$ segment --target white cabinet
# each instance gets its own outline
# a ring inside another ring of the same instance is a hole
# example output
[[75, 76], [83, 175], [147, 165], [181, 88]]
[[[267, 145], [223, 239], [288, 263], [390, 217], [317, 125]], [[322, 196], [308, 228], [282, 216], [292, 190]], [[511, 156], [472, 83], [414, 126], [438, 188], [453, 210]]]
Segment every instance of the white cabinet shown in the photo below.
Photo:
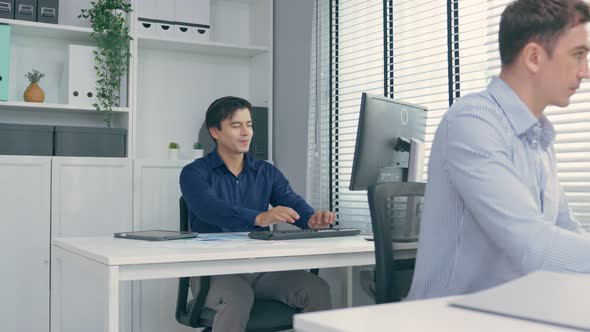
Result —
[[[169, 161], [135, 160], [134, 165], [134, 230], [160, 229], [179, 230], [179, 198], [181, 194], [179, 186], [179, 176], [183, 166], [192, 161]], [[152, 332], [163, 331], [178, 332], [182, 331], [191, 332], [195, 331], [176, 322], [175, 317], [175, 311], [178, 279], [162, 279], [134, 282], [134, 294], [133, 299], [134, 317], [133, 332]]]
[[49, 306], [50, 212], [50, 181], [51, 157], [0, 156], [0, 207], [3, 238], [0, 242], [0, 262], [2, 269], [0, 276], [1, 293], [0, 300], [0, 329], [4, 331], [23, 332], [49, 330]]
[[135, 230], [158, 229], [166, 229], [177, 230], [179, 226], [179, 208], [178, 201], [181, 195], [179, 184], [179, 178], [182, 168], [193, 161], [187, 160], [143, 160], [139, 159], [134, 161], [134, 212], [133, 225]]
[[[3, 261], [14, 268], [2, 273], [2, 284], [10, 286], [2, 294], [0, 314], [10, 313], [8, 323], [0, 318], [0, 330], [10, 330], [18, 320], [23, 331], [43, 331], [48, 329], [49, 301], [49, 242], [51, 237], [105, 235], [120, 231], [159, 228], [177, 229], [178, 225], [178, 175], [184, 163], [180, 161], [156, 161], [167, 158], [167, 144], [173, 140], [181, 144], [180, 158], [192, 158], [190, 146], [197, 140], [209, 104], [221, 96], [234, 95], [248, 99], [254, 106], [268, 107], [269, 133], [272, 133], [273, 0], [198, 0], [209, 3], [209, 40], [179, 41], [143, 33], [137, 21], [142, 14], [141, 2], [174, 5], [176, 1], [130, 0], [133, 10], [129, 18], [132, 55], [127, 83], [128, 107], [115, 108], [113, 127], [128, 129], [128, 159], [55, 157], [24, 159], [0, 156], [0, 220], [11, 229], [33, 232], [25, 242], [17, 238], [6, 240], [1, 245]], [[0, 101], [0, 122], [13, 123], [102, 127], [104, 116], [89, 106], [68, 104], [67, 92], [60, 82], [65, 81], [63, 70], [71, 44], [93, 46], [88, 23], [75, 18], [81, 8], [88, 8], [89, 0], [60, 0], [60, 24], [44, 24], [5, 19], [0, 19], [0, 24], [11, 24], [10, 76], [15, 78], [9, 87], [8, 101]], [[121, 306], [121, 331], [191, 331], [176, 323], [173, 318], [177, 283], [176, 279], [160, 282], [146, 282], [130, 285], [123, 283]], [[46, 104], [22, 102], [22, 94], [28, 83], [24, 75], [34, 67], [47, 75], [40, 83], [46, 94]], [[80, 308], [80, 317], [68, 317], [68, 324], [60, 324], [59, 305], [54, 303], [52, 309], [52, 325], [73, 331], [84, 330], [102, 317], [93, 317], [91, 308]], [[84, 295], [84, 280], [63, 280], [59, 278], [60, 265], [58, 260], [52, 268], [52, 292]], [[13, 166], [12, 160], [35, 163], [44, 160], [37, 166]], [[16, 252], [11, 248], [20, 248], [19, 256], [6, 256], [6, 252]], [[22, 306], [26, 307], [26, 316], [18, 316]], [[131, 316], [131, 288], [135, 300]], [[33, 270], [38, 271], [33, 279], [28, 279]], [[32, 296], [20, 296], [19, 291]]]
[[52, 237], [104, 235], [111, 235], [115, 232], [129, 231], [132, 226], [132, 160], [125, 158], [93, 158], [71, 157], [53, 157], [52, 180]]
[[[131, 58], [128, 76], [122, 89], [122, 106], [115, 109], [112, 120], [113, 127], [128, 129], [128, 157], [159, 159], [166, 158], [168, 142], [175, 141], [181, 144], [181, 158], [188, 158], [191, 146], [198, 138], [208, 105], [217, 98], [233, 95], [248, 99], [253, 105], [269, 108], [268, 123], [272, 125], [273, 11], [273, 0], [130, 0], [133, 11], [129, 16]], [[86, 22], [72, 19], [83, 8], [88, 8], [89, 0], [62, 0], [60, 4], [60, 19], [63, 24], [47, 24], [6, 19], [0, 19], [0, 24], [11, 24], [10, 77], [14, 78], [9, 87], [8, 101], [0, 101], [0, 122], [33, 124], [104, 127], [104, 116], [88, 105], [86, 82], [70, 82], [79, 89], [77, 98], [73, 96], [74, 90], [68, 92], [68, 78], [64, 73], [72, 45], [95, 46], [90, 36], [92, 31]], [[139, 21], [142, 17], [155, 15], [160, 21], [195, 20], [190, 24], [210, 27], [206, 34], [184, 40], [173, 40], [173, 26], [164, 31], [160, 23]], [[34, 67], [46, 75], [40, 83], [47, 97], [44, 104], [22, 102], [22, 95], [28, 84], [24, 75]], [[175, 20], [174, 13], [176, 5], [181, 12]], [[144, 24], [151, 25], [152, 33], [144, 29]], [[157, 29], [169, 35], [164, 37]], [[74, 100], [87, 100], [82, 103]]]
[[[124, 158], [91, 158], [69, 157], [53, 157], [51, 210], [52, 237], [107, 235], [132, 229], [132, 160]], [[62, 332], [92, 330], [91, 326], [100, 326], [103, 318], [95, 315], [91, 307], [83, 308], [76, 317], [61, 317], [58, 309], [64, 306], [75, 306], [77, 302], [73, 300], [58, 304], [52, 301], [52, 332]], [[63, 266], [59, 260], [52, 260], [52, 295], [59, 291], [65, 299], [71, 299], [71, 294], [83, 294], [88, 291], [84, 279], [66, 280], [61, 279]], [[123, 283], [121, 287], [120, 312], [120, 331], [131, 331], [131, 317], [132, 287], [131, 283]]]

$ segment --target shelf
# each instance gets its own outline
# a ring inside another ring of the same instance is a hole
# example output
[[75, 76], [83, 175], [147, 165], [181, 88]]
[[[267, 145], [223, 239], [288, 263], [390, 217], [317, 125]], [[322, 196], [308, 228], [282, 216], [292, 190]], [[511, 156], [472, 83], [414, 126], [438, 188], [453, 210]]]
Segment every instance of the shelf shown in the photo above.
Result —
[[18, 36], [22, 36], [46, 38], [65, 40], [75, 42], [91, 42], [90, 35], [92, 31], [91, 28], [53, 24], [18, 20], [8, 19], [0, 19], [0, 24], [7, 24], [11, 26], [12, 34]]
[[[0, 101], [0, 111], [12, 110], [23, 111], [45, 111], [68, 112], [77, 112], [81, 113], [88, 112], [96, 112], [93, 106], [76, 105], [60, 104], [38, 103], [25, 102], [11, 101]], [[113, 111], [116, 114], [128, 113], [130, 111], [125, 107], [120, 108], [114, 108]]]
[[268, 52], [270, 48], [266, 47], [247, 45], [240, 45], [216, 42], [197, 42], [179, 41], [159, 38], [157, 37], [138, 37], [138, 46], [141, 47], [151, 49], [158, 49], [170, 51], [177, 51], [195, 53], [209, 55], [237, 56], [240, 57], [251, 57]]

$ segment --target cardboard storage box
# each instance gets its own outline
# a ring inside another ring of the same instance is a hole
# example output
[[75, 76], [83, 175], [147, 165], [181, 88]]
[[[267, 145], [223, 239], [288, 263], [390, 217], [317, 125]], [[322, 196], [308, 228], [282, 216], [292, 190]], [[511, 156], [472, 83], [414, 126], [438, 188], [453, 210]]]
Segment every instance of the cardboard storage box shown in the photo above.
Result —
[[0, 123], [0, 155], [28, 155], [53, 156], [53, 141], [54, 127], [45, 125], [33, 125], [11, 124]]
[[37, 0], [16, 0], [14, 8], [14, 18], [18, 20], [33, 21], [37, 21]]
[[127, 130], [119, 128], [74, 127], [72, 126], [55, 126], [54, 152], [54, 156], [75, 156], [98, 157], [126, 157]]
[[175, 16], [174, 18], [175, 24], [173, 36], [175, 40], [186, 41], [209, 41], [210, 31], [210, 0], [175, 0]]
[[38, 0], [37, 9], [37, 21], [39, 22], [57, 24], [59, 15], [59, 0]]
[[14, 0], [0, 0], [0, 18], [11, 19], [15, 18], [14, 17]]

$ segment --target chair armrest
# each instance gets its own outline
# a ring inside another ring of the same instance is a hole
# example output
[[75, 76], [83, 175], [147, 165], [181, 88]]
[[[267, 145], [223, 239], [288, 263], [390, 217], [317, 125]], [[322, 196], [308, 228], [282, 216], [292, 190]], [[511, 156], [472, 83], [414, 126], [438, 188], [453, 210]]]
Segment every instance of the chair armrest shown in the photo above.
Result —
[[204, 276], [199, 278], [200, 283], [199, 284], [199, 291], [197, 296], [192, 303], [189, 309], [188, 318], [189, 323], [193, 326], [198, 326], [198, 324], [204, 304], [210, 288], [210, 284], [211, 278], [210, 276]]
[[189, 280], [188, 276], [183, 278], [179, 278], [178, 294], [177, 295], [176, 312], [175, 317], [180, 323], [185, 324], [187, 319], [187, 303], [189, 287]]
[[210, 276], [200, 277], [199, 290], [197, 297], [192, 302], [187, 302], [190, 289], [190, 278], [188, 277], [179, 278], [179, 283], [176, 310], [176, 320], [182, 324], [194, 327], [199, 327], [199, 323], [201, 312], [207, 296], [210, 286]]

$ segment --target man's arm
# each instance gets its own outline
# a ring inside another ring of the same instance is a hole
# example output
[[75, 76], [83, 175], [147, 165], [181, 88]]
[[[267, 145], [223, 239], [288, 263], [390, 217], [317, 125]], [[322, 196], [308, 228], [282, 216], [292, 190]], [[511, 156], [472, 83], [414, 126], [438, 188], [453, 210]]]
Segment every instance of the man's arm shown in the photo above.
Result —
[[448, 120], [446, 131], [445, 162], [444, 166], [452, 185], [462, 198], [465, 205], [481, 228], [499, 248], [503, 248], [506, 253], [520, 269], [524, 273], [539, 269], [562, 271], [590, 272], [590, 240], [578, 234], [565, 230], [543, 220], [543, 216], [537, 207], [535, 200], [516, 172], [511, 161], [510, 149], [503, 138], [505, 134], [497, 126], [493, 114], [485, 109], [476, 114], [456, 113]]
[[557, 225], [562, 228], [573, 232], [581, 234], [587, 233], [582, 229], [581, 225], [577, 219], [573, 216], [569, 207], [567, 199], [560, 184], [559, 186], [560, 198], [559, 203], [559, 207], [557, 219]]
[[297, 212], [300, 217], [294, 224], [300, 228], [305, 229], [309, 228], [308, 223], [309, 218], [314, 214], [314, 210], [303, 198], [293, 191], [287, 180], [279, 170], [273, 166], [272, 172], [273, 176], [273, 185], [270, 199], [270, 203], [273, 207], [282, 206], [291, 208]]
[[229, 202], [218, 198], [213, 189], [207, 180], [207, 175], [206, 171], [191, 164], [183, 168], [180, 177], [180, 186], [183, 197], [189, 208], [198, 218], [218, 227], [228, 229], [241, 229], [253, 227], [256, 216], [262, 212], [256, 210], [234, 206]]

